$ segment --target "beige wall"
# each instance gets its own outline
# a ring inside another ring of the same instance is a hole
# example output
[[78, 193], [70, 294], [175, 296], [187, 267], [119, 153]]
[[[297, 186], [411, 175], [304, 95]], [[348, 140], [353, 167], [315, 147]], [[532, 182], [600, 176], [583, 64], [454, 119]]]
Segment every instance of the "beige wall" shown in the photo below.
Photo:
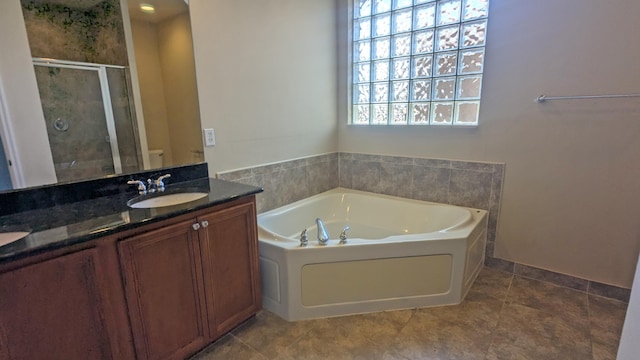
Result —
[[[614, 285], [630, 287], [640, 246], [640, 167], [637, 162], [640, 151], [640, 99], [559, 101], [537, 104], [533, 99], [542, 93], [550, 95], [611, 94], [640, 93], [640, 43], [637, 39], [640, 4], [637, 0], [619, 0], [612, 2], [593, 0], [537, 1], [519, 0], [496, 0], [491, 2], [485, 69], [479, 127], [474, 129], [400, 127], [386, 128], [351, 127], [346, 125], [346, 104], [341, 102], [339, 113], [339, 147], [341, 151], [506, 162], [506, 169], [503, 199], [495, 250], [496, 257]], [[345, 57], [345, 43], [341, 41], [341, 57]], [[346, 39], [345, 29], [341, 28], [340, 39]]]
[[164, 150], [164, 157], [165, 165], [171, 164], [173, 159], [169, 126], [167, 119], [167, 111], [165, 103], [165, 86], [163, 81], [161, 64], [159, 54], [159, 42], [155, 25], [148, 22], [132, 20], [131, 25], [132, 36], [135, 45], [134, 49], [140, 90], [141, 94], [147, 141], [150, 150], [160, 149]]
[[195, 151], [202, 151], [202, 139], [200, 127], [200, 118], [192, 40], [190, 26], [189, 15], [185, 13], [158, 24], [159, 50], [162, 66], [162, 74], [165, 84], [165, 100], [167, 111], [168, 126], [170, 133], [171, 145], [173, 156], [173, 165], [192, 163], [199, 160], [194, 157]]
[[196, 60], [196, 67], [203, 128], [212, 127], [216, 130], [217, 146], [205, 148], [205, 159], [209, 162], [209, 173], [333, 151], [337, 150], [335, 9], [335, 1], [301, 0], [191, 0], [190, 5]]
[[20, 167], [19, 176], [12, 178], [15, 187], [26, 187], [57, 182], [47, 135], [34, 72], [20, 2], [16, 0], [8, 1], [0, 1], [0, 112], [0, 117], [4, 122], [1, 132], [6, 150], [7, 159], [13, 160], [14, 166]]

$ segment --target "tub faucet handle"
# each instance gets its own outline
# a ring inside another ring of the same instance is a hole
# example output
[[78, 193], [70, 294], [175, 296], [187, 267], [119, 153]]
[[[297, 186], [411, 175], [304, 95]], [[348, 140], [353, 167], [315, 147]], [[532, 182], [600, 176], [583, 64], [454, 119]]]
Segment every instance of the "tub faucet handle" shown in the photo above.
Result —
[[339, 236], [340, 242], [338, 243], [342, 244], [346, 244], [347, 242], [347, 235], [346, 233], [349, 229], [350, 231], [350, 226], [346, 226], [340, 234]]
[[308, 243], [307, 229], [305, 229], [301, 232], [300, 237], [300, 247], [305, 247], [309, 244]]

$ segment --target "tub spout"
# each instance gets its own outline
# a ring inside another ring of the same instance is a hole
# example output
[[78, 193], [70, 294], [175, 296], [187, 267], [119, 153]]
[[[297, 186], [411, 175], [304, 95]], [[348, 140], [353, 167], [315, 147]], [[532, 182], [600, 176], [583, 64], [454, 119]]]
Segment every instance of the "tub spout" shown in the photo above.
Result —
[[328, 234], [325, 226], [323, 222], [320, 218], [316, 218], [317, 230], [317, 237], [320, 245], [326, 245], [329, 239], [329, 235]]

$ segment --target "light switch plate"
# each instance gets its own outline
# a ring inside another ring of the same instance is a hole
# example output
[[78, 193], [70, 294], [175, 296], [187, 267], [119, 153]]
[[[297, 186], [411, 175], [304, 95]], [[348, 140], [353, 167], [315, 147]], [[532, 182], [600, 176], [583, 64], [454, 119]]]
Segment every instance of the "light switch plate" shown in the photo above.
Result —
[[215, 146], [215, 133], [213, 128], [205, 128], [207, 129], [203, 129], [204, 135], [204, 140], [205, 146], [209, 147], [211, 146]]

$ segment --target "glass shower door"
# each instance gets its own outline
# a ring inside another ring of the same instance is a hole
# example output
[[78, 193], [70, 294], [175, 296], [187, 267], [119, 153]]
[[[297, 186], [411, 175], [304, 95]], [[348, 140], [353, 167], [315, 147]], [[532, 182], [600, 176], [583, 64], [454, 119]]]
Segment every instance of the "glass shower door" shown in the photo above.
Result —
[[70, 64], [42, 63], [34, 61], [34, 66], [57, 178], [61, 182], [100, 177], [107, 175], [122, 173], [122, 170], [111, 101], [105, 68], [98, 66], [93, 67]]

